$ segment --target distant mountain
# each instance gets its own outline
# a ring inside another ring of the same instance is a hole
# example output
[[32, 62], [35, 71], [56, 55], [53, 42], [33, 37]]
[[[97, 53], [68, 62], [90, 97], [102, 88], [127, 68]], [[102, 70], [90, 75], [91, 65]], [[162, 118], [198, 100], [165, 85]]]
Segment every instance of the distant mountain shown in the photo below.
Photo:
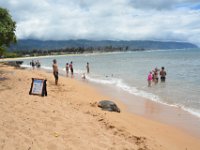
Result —
[[28, 39], [26, 40], [18, 40], [17, 44], [15, 45], [11, 45], [9, 49], [9, 50], [13, 51], [14, 50], [35, 50], [33, 49], [42, 50], [48, 50], [59, 49], [72, 48], [76, 48], [80, 47], [83, 48], [87, 48], [94, 47], [92, 48], [107, 47], [120, 47], [125, 48], [129, 50], [140, 49], [181, 49], [194, 48], [198, 48], [195, 44], [184, 42], [173, 42], [153, 41], [142, 41], [138, 40], [130, 41], [121, 41], [103, 40], [99, 41], [85, 40], [65, 40], [55, 41], [51, 40], [45, 41]]

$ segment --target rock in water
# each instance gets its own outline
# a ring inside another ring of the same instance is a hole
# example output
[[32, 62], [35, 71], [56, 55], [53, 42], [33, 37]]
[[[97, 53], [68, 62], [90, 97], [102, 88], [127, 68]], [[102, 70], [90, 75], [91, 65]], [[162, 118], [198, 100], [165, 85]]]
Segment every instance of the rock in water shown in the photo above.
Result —
[[114, 102], [107, 100], [103, 100], [98, 103], [98, 107], [102, 108], [102, 110], [112, 111], [119, 112], [120, 114], [120, 110]]

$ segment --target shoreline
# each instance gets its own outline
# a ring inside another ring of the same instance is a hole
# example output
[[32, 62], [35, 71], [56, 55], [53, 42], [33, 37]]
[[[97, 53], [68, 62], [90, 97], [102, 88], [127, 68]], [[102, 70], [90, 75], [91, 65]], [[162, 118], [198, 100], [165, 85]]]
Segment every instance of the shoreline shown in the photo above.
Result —
[[[10, 149], [18, 147], [20, 149], [48, 149], [104, 149], [129, 149], [162, 150], [175, 150], [184, 149], [197, 150], [200, 146], [200, 139], [190, 135], [172, 126], [154, 121], [130, 112], [120, 99], [104, 95], [97, 89], [87, 83], [81, 82], [75, 79], [60, 77], [58, 86], [55, 86], [53, 76], [51, 73], [47, 73], [41, 70], [26, 70], [18, 69], [8, 66], [0, 66], [3, 73], [1, 73], [1, 77], [5, 77], [5, 80], [1, 81], [0, 88], [1, 96], [0, 101], [1, 111], [0, 115], [1, 119], [0, 126], [1, 126], [0, 137], [0, 146], [6, 149]], [[32, 77], [47, 78], [48, 97], [32, 96], [28, 95]], [[116, 102], [123, 112], [120, 113], [114, 113], [103, 111], [94, 104], [103, 99], [110, 99]]]
[[126, 105], [127, 109], [128, 112], [139, 115], [139, 116], [144, 117], [148, 119], [166, 124], [170, 125], [190, 134], [195, 137], [200, 138], [200, 128], [199, 130], [200, 122], [200, 118], [181, 108], [173, 106], [163, 104], [163, 103], [153, 101], [149, 99], [134, 95], [120, 90], [116, 88], [110, 87], [106, 87], [105, 85], [101, 85], [94, 83], [89, 83], [93, 86], [102, 92], [102, 94], [107, 95], [111, 97], [113, 97], [113, 99], [119, 99], [122, 103]]
[[[173, 106], [159, 102], [154, 101], [144, 97], [138, 96], [128, 93], [127, 92], [114, 87], [108, 86], [98, 83], [93, 82], [86, 79], [87, 80], [82, 80], [79, 73], [74, 75], [79, 77], [72, 78], [74, 79], [84, 83], [88, 84], [99, 91], [102, 95], [106, 95], [114, 99], [116, 99], [125, 106], [127, 111], [130, 113], [132, 113], [148, 119], [162, 123], [173, 126], [173, 127], [180, 128], [183, 132], [187, 132], [189, 134], [198, 138], [200, 138], [200, 132], [199, 128], [200, 124], [200, 118], [189, 112], [185, 110], [180, 107]], [[48, 73], [51, 73], [51, 71], [43, 68], [38, 69]], [[62, 70], [60, 76], [65, 77], [65, 72], [63, 71]], [[33, 69], [31, 68], [26, 68], [31, 70]], [[70, 78], [72, 77], [67, 77]]]
[[[170, 125], [179, 129], [180, 128], [183, 132], [187, 132], [189, 134], [198, 138], [200, 138], [200, 128], [199, 130], [200, 122], [200, 118], [192, 113], [187, 111], [180, 107], [174, 106], [169, 105], [161, 102], [157, 102], [147, 98], [128, 93], [116, 87], [117, 88], [115, 88], [111, 86], [93, 82], [86, 79], [87, 80], [82, 80], [79, 73], [75, 75], [80, 77], [77, 77], [74, 79], [84, 83], [86, 82], [91, 86], [99, 91], [102, 95], [106, 95], [114, 99], [116, 99], [126, 107], [126, 111], [140, 116], [155, 121], [169, 125]], [[65, 78], [65, 72], [62, 72], [61, 76]], [[49, 72], [49, 70], [44, 70], [45, 72]]]
[[[155, 95], [154, 94], [155, 98], [152, 99], [151, 97], [147, 96], [144, 97], [142, 96], [145, 100], [146, 98], [152, 100], [150, 101], [154, 101], [156, 103], [161, 103], [162, 105], [166, 105], [172, 107], [181, 108], [182, 110], [187, 112], [193, 116], [198, 116], [196, 117], [200, 118], [200, 116], [199, 112], [195, 110], [188, 107], [185, 107], [181, 105], [176, 104], [172, 105], [168, 103], [164, 102], [160, 100], [158, 100], [160, 99], [156, 97], [157, 95]], [[0, 59], [0, 62], [11, 61], [20, 60], [24, 60], [28, 59], [28, 60], [32, 58], [32, 59], [43, 58], [50, 58], [55, 56], [58, 57], [56, 56], [61, 57], [65, 57], [67, 56], [65, 55], [48, 55], [50, 56], [46, 56], [32, 57], [28, 57], [18, 58], [20, 59], [16, 58], [12, 59], [13, 60]], [[70, 56], [76, 55], [74, 56], [80, 55], [78, 54], [68, 54], [70, 55], [66, 55], [68, 56], [72, 55]], [[64, 69], [63, 67], [62, 69], [63, 75], [64, 73], [63, 69]], [[83, 54], [79, 54], [81, 55], [83, 55]], [[46, 67], [47, 71], [49, 68], [47, 69]], [[147, 94], [149, 94], [148, 91]], [[86, 53], [85, 55], [87, 55]], [[27, 67], [26, 65], [25, 67]], [[45, 69], [44, 67], [43, 69]], [[135, 95], [134, 93], [133, 95]]]

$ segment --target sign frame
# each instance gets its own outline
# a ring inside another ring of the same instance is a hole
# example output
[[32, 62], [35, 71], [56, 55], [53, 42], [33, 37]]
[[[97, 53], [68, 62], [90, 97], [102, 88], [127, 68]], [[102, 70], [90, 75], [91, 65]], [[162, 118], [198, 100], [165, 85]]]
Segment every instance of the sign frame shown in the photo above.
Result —
[[47, 96], [46, 81], [48, 80], [36, 78], [32, 78], [31, 89], [30, 87], [29, 95], [34, 95]]

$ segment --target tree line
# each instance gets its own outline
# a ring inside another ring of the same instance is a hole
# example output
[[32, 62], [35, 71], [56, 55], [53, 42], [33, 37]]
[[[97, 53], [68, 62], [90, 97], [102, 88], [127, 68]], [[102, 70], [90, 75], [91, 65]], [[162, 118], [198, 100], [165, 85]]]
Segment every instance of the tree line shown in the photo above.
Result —
[[[38, 56], [55, 55], [73, 54], [94, 53], [101, 52], [122, 52], [129, 51], [129, 50], [128, 46], [124, 47], [118, 47], [108, 46], [105, 46], [101, 47], [74, 47], [68, 48], [50, 49], [40, 49], [26, 50], [20, 51], [20, 50], [8, 53], [6, 54], [10, 54], [9, 57], [16, 57], [33, 56]], [[134, 49], [130, 49], [133, 51], [140, 51], [145, 50], [140, 48], [136, 48]]]

